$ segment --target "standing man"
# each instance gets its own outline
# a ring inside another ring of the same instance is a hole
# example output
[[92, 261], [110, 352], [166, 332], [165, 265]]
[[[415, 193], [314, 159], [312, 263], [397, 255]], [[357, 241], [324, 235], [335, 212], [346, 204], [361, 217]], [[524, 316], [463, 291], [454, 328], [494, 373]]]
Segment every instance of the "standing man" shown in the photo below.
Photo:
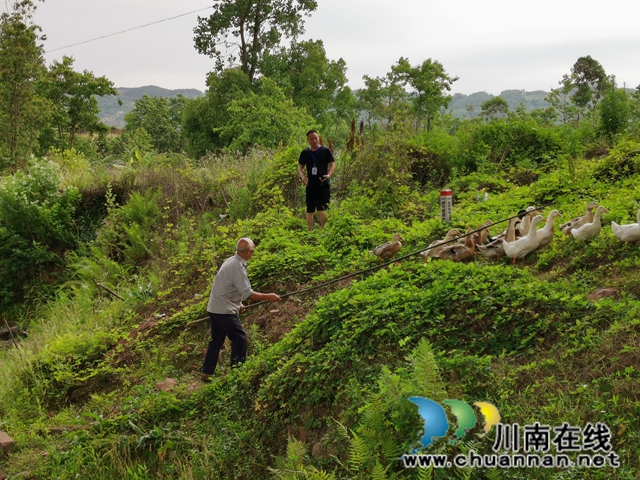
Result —
[[210, 297], [207, 307], [211, 322], [211, 332], [212, 340], [209, 342], [203, 365], [203, 377], [209, 377], [214, 373], [218, 360], [219, 352], [227, 336], [231, 341], [231, 366], [245, 361], [247, 353], [247, 336], [239, 319], [239, 313], [244, 311], [243, 300], [261, 301], [266, 300], [273, 302], [279, 301], [280, 297], [274, 293], [263, 294], [253, 291], [246, 270], [247, 262], [253, 255], [255, 246], [252, 240], [248, 238], [241, 238], [237, 243], [235, 255], [227, 259], [222, 265], [216, 275], [212, 287]]
[[335, 165], [333, 155], [329, 149], [320, 145], [319, 136], [316, 130], [310, 130], [307, 134], [307, 140], [309, 144], [309, 148], [304, 149], [300, 154], [298, 172], [301, 179], [306, 188], [306, 202], [307, 210], [306, 219], [309, 231], [313, 230], [314, 218], [314, 213], [317, 209], [321, 228], [323, 228], [326, 222], [326, 215], [325, 210], [328, 208], [330, 200], [330, 177], [334, 170]]

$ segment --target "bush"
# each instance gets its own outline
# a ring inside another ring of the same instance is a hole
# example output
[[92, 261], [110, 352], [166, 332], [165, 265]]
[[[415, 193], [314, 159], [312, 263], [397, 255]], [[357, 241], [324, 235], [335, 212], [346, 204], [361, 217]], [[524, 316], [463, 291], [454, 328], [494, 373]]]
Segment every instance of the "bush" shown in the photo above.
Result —
[[300, 201], [298, 193], [300, 182], [297, 174], [298, 164], [298, 160], [301, 149], [299, 146], [293, 146], [283, 150], [277, 151], [271, 158], [265, 159], [266, 167], [258, 183], [254, 197], [254, 201], [260, 207], [281, 205], [283, 201], [289, 207], [294, 208], [298, 206]]
[[161, 197], [161, 190], [149, 189], [142, 195], [134, 191], [127, 203], [123, 206], [113, 211], [107, 219], [105, 226], [99, 237], [99, 241], [109, 252], [111, 257], [131, 266], [138, 266], [157, 252], [161, 245], [157, 233], [158, 225], [163, 215], [159, 205]]
[[473, 173], [462, 177], [461, 177], [452, 182], [451, 186], [455, 194], [456, 193], [465, 193], [471, 191], [477, 191], [484, 190], [491, 193], [503, 193], [508, 191], [512, 186], [503, 179], [492, 175], [477, 173]]
[[75, 220], [76, 209], [80, 200], [80, 194], [75, 187], [60, 188], [61, 177], [58, 165], [42, 160], [35, 160], [25, 172], [18, 172], [14, 176], [6, 178], [0, 186], [0, 304], [4, 308], [14, 302], [21, 301], [25, 288], [40, 281], [51, 282], [53, 272], [59, 272], [64, 264], [64, 255], [67, 250], [75, 248], [78, 244]]
[[450, 136], [444, 131], [435, 130], [421, 135], [415, 138], [409, 148], [408, 156], [411, 160], [411, 172], [414, 179], [421, 185], [430, 185], [437, 188], [443, 187], [448, 181], [454, 168], [456, 168], [456, 159], [458, 158], [459, 140], [455, 137]]
[[[18, 374], [18, 379], [24, 387], [22, 400], [28, 404], [35, 400], [44, 404], [49, 408], [53, 408], [61, 402], [76, 402], [84, 400], [89, 385], [97, 382], [105, 382], [114, 372], [106, 366], [105, 354], [118, 340], [117, 334], [97, 332], [93, 332], [80, 336], [73, 334], [67, 334], [54, 339], [29, 363], [25, 370]], [[91, 390], [95, 388], [93, 384]]]
[[634, 176], [640, 173], [640, 142], [632, 141], [624, 141], [617, 145], [602, 162], [602, 163], [595, 168], [593, 174], [593, 178], [602, 181], [616, 182], [620, 180]]
[[552, 165], [562, 149], [562, 144], [556, 130], [552, 127], [541, 126], [532, 120], [525, 120], [518, 118], [514, 118], [507, 120], [498, 120], [491, 122], [477, 125], [469, 134], [468, 142], [462, 155], [471, 157], [464, 163], [471, 167], [480, 168], [486, 162], [501, 170], [517, 167], [536, 168], [547, 168]]

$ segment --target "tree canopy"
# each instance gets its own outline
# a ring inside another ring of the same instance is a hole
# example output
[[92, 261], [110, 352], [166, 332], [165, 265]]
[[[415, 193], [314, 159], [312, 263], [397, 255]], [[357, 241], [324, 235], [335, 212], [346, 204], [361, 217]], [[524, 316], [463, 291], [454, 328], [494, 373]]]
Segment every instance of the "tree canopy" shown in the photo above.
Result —
[[135, 102], [135, 108], [125, 116], [126, 124], [126, 130], [132, 132], [138, 129], [143, 129], [150, 135], [154, 149], [159, 153], [172, 152], [180, 152], [183, 148], [183, 140], [181, 135], [182, 115], [186, 100], [181, 94], [174, 98], [152, 97], [145, 95]]
[[563, 79], [575, 89], [573, 96], [574, 103], [580, 107], [585, 108], [590, 105], [595, 105], [608, 89], [612, 87], [613, 81], [606, 73], [601, 64], [590, 56], [581, 57], [576, 61], [571, 70], [571, 74]]
[[240, 66], [253, 84], [263, 56], [278, 46], [283, 38], [295, 38], [303, 32], [303, 16], [315, 11], [318, 3], [314, 0], [214, 0], [214, 13], [208, 17], [199, 17], [194, 39], [196, 51], [216, 59], [216, 70], [221, 71], [229, 67]]
[[565, 74], [560, 82], [561, 87], [550, 92], [547, 99], [556, 110], [563, 122], [577, 121], [586, 114], [595, 110], [599, 101], [608, 89], [613, 88], [615, 81], [613, 77], [608, 76], [601, 64], [590, 56], [586, 56], [578, 59], [573, 65], [569, 74]]
[[320, 123], [324, 123], [327, 113], [332, 107], [336, 96], [347, 88], [346, 67], [346, 62], [341, 58], [335, 61], [328, 59], [322, 40], [293, 42], [289, 48], [282, 47], [274, 53], [266, 53], [261, 64], [261, 73], [275, 82], [293, 100], [296, 105], [304, 108]]
[[30, 0], [13, 3], [11, 12], [3, 12], [0, 16], [0, 157], [7, 160], [0, 160], [0, 167], [24, 165], [37, 140], [40, 128], [47, 122], [49, 105], [37, 92], [38, 81], [46, 70], [43, 57], [41, 29], [31, 21], [36, 8]]
[[187, 152], [197, 158], [201, 157], [209, 151], [215, 151], [227, 146], [221, 137], [219, 129], [225, 126], [230, 118], [227, 110], [233, 100], [242, 98], [252, 90], [248, 78], [240, 68], [231, 68], [218, 73], [211, 73], [207, 80], [208, 88], [206, 96], [187, 101], [184, 108], [182, 126]]
[[254, 145], [258, 145], [272, 148], [288, 144], [295, 137], [304, 138], [304, 132], [314, 125], [314, 120], [304, 110], [297, 107], [272, 80], [264, 77], [257, 93], [250, 92], [247, 96], [233, 100], [228, 107], [229, 122], [219, 129], [221, 137], [228, 146], [229, 150], [246, 153], [248, 149]]
[[81, 73], [73, 70], [74, 58], [64, 56], [61, 62], [54, 60], [42, 82], [42, 93], [51, 103], [53, 107], [53, 116], [47, 130], [52, 129], [56, 138], [54, 145], [60, 148], [73, 148], [79, 131], [90, 133], [104, 132], [109, 129], [98, 118], [99, 109], [96, 96], [117, 95], [113, 83], [105, 77], [97, 77], [91, 72], [86, 70]]
[[440, 62], [428, 59], [418, 66], [411, 66], [408, 59], [401, 57], [396, 65], [392, 66], [392, 73], [406, 86], [411, 87], [411, 92], [414, 96], [413, 103], [414, 109], [418, 122], [426, 119], [426, 130], [430, 130], [431, 122], [439, 110], [447, 107], [452, 97], [445, 92], [451, 91], [451, 85], [459, 78], [449, 76]]
[[493, 119], [498, 118], [507, 114], [509, 110], [509, 106], [507, 102], [504, 98], [498, 96], [484, 102], [481, 106], [481, 115], [487, 119]]

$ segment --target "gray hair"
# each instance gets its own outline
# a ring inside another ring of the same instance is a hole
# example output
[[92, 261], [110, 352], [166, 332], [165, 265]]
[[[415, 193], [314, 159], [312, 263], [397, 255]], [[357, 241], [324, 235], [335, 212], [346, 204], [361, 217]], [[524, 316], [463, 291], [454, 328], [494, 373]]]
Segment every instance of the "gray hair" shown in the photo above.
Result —
[[243, 253], [247, 251], [255, 249], [255, 247], [254, 243], [250, 238], [244, 237], [238, 240], [236, 247], [236, 253]]

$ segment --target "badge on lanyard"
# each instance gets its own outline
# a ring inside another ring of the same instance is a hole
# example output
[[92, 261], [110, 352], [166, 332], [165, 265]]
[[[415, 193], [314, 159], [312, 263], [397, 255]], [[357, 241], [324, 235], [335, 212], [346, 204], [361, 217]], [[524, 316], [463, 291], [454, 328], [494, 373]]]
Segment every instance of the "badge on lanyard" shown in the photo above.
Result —
[[315, 175], [313, 176], [317, 175], [317, 167], [313, 166], [315, 167], [312, 167], [311, 171], [312, 175]]

